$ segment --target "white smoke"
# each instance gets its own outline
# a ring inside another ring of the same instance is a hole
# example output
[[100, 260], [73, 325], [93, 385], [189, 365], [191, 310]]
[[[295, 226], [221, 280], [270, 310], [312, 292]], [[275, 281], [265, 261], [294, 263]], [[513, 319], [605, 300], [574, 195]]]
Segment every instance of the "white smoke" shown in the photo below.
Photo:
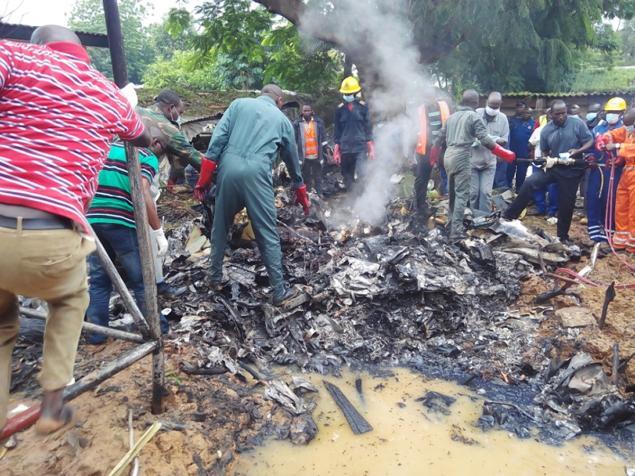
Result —
[[[354, 201], [351, 207], [362, 221], [375, 225], [381, 223], [385, 216], [387, 204], [394, 195], [394, 186], [390, 180], [391, 176], [402, 168], [405, 158], [412, 156], [418, 130], [417, 108], [425, 99], [434, 97], [434, 89], [419, 62], [419, 53], [413, 39], [412, 24], [407, 17], [407, 0], [386, 1], [382, 0], [338, 0], [333, 10], [325, 16], [322, 11], [309, 9], [301, 20], [302, 31], [310, 37], [323, 30], [331, 31], [344, 50], [354, 51], [357, 56], [364, 56], [360, 61], [362, 68], [361, 74], [374, 74], [373, 87], [363, 91], [374, 118], [379, 118], [379, 124], [375, 123], [374, 132], [376, 160], [370, 163], [363, 185], [363, 191]], [[360, 53], [360, 43], [368, 47]]]

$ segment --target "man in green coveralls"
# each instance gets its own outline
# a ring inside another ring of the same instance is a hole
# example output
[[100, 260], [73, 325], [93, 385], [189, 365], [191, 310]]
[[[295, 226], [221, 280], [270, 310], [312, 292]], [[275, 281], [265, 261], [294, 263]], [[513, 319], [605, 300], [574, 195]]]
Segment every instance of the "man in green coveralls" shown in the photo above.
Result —
[[283, 305], [297, 293], [292, 289], [288, 289], [284, 281], [282, 269], [282, 255], [276, 223], [272, 170], [279, 151], [296, 189], [296, 199], [303, 207], [306, 215], [309, 209], [308, 195], [301, 175], [297, 148], [292, 125], [280, 109], [283, 104], [283, 92], [277, 85], [267, 85], [263, 89], [259, 98], [243, 98], [233, 101], [215, 128], [209, 147], [202, 162], [200, 176], [194, 192], [196, 198], [202, 201], [213, 179], [214, 171], [218, 168], [215, 215], [212, 230], [211, 274], [210, 281], [214, 287], [219, 288], [222, 281], [222, 268], [228, 233], [237, 212], [246, 207], [273, 290], [273, 303], [278, 306]]
[[180, 97], [173, 91], [164, 88], [155, 99], [155, 103], [147, 108], [138, 108], [137, 112], [143, 117], [147, 117], [155, 121], [160, 128], [169, 138], [165, 153], [170, 164], [170, 176], [167, 185], [168, 191], [172, 191], [177, 179], [184, 174], [185, 167], [189, 164], [198, 171], [201, 164], [202, 154], [194, 148], [180, 130], [181, 116], [184, 111], [184, 104]]

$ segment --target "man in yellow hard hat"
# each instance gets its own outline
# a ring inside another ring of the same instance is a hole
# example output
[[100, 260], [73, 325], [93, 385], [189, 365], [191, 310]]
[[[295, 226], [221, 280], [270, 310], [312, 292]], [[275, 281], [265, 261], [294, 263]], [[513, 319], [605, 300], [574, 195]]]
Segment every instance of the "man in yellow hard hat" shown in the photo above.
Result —
[[[606, 154], [594, 148], [592, 152], [593, 158], [588, 175], [585, 194], [588, 234], [591, 240], [597, 242], [607, 242], [607, 237], [605, 227], [611, 167], [597, 167], [596, 164], [606, 164]], [[594, 138], [601, 136], [615, 129], [622, 127], [622, 118], [627, 108], [626, 101], [620, 97], [613, 97], [604, 105], [605, 117], [592, 130]], [[613, 186], [613, 210], [614, 208], [615, 194], [623, 167], [615, 167]], [[609, 228], [614, 230], [614, 216], [609, 216]]]
[[335, 143], [334, 156], [335, 163], [341, 164], [341, 168], [346, 190], [350, 191], [355, 181], [356, 172], [359, 179], [364, 176], [368, 160], [374, 160], [374, 147], [370, 117], [368, 107], [361, 99], [361, 87], [358, 80], [352, 76], [348, 76], [341, 84], [340, 91], [343, 96], [344, 102], [339, 105], [336, 112], [334, 124], [334, 139]]

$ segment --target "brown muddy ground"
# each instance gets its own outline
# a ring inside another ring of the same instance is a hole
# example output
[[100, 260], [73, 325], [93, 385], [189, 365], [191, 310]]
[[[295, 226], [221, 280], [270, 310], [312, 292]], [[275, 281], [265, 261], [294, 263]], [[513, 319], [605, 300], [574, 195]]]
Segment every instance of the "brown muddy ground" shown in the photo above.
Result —
[[[261, 435], [270, 433], [274, 423], [288, 428], [291, 417], [262, 396], [262, 391], [253, 387], [255, 382], [241, 383], [228, 374], [217, 376], [190, 376], [179, 370], [180, 363], [188, 358], [188, 350], [169, 347], [165, 349], [167, 357], [166, 380], [169, 395], [165, 400], [166, 412], [159, 416], [152, 415], [149, 410], [151, 386], [151, 359], [147, 357], [104, 383], [94, 391], [82, 395], [71, 403], [76, 411], [76, 422], [58, 433], [45, 437], [39, 436], [31, 429], [18, 435], [18, 445], [0, 460], [0, 475], [106, 475], [129, 449], [128, 412], [133, 411], [135, 436], [137, 440], [148, 425], [157, 420], [165, 423], [168, 430], [159, 432], [143, 449], [140, 455], [141, 475], [181, 475], [222, 474], [233, 466], [238, 448], [247, 449], [262, 440]], [[132, 345], [111, 341], [107, 346], [83, 347], [78, 358], [79, 363], [108, 361], [120, 354]]]
[[[151, 415], [149, 409], [151, 382], [149, 357], [107, 381], [95, 390], [72, 401], [78, 415], [75, 424], [51, 436], [41, 438], [32, 429], [18, 435], [18, 446], [0, 458], [0, 475], [106, 475], [128, 450], [128, 411], [133, 410], [135, 433], [137, 439], [151, 422], [158, 420], [177, 426], [184, 425], [184, 429], [160, 431], [140, 453], [141, 475], [183, 475], [232, 474], [241, 450], [252, 447], [279, 428], [288, 429], [292, 417], [264, 397], [261, 388], [253, 381], [241, 382], [228, 374], [220, 376], [189, 376], [180, 370], [180, 362], [192, 359], [191, 348], [166, 347], [167, 385], [166, 412], [159, 416]], [[596, 325], [581, 329], [575, 338], [564, 339], [562, 326], [558, 318], [550, 316], [542, 324], [539, 331], [543, 337], [561, 339], [560, 354], [565, 358], [581, 348], [589, 351], [610, 369], [611, 349], [614, 342], [620, 343], [620, 356], [625, 357], [635, 352], [635, 291], [618, 291], [617, 297], [611, 305], [605, 329], [599, 330]], [[557, 308], [575, 305], [587, 306], [595, 316], [599, 316], [604, 294], [604, 287], [573, 286], [569, 291], [570, 295], [558, 297], [549, 303]], [[109, 361], [131, 345], [112, 341], [106, 346], [80, 348], [77, 368], [84, 373], [102, 361]], [[635, 277], [619, 263], [615, 256], [599, 259], [591, 279], [604, 283], [614, 280], [622, 283], [635, 282]], [[553, 280], [533, 277], [524, 283], [524, 294], [514, 308], [535, 313], [534, 296], [554, 286]], [[176, 219], [183, 219], [192, 213], [185, 208], [178, 209], [171, 197], [166, 197], [164, 205]], [[554, 232], [554, 227], [537, 218], [526, 220]], [[572, 235], [577, 238], [584, 236], [584, 228], [576, 221]], [[631, 383], [635, 381], [635, 359], [626, 370]], [[569, 266], [579, 270], [584, 264], [585, 258]], [[633, 264], [635, 259], [627, 256]]]
[[[566, 295], [552, 299], [547, 305], [553, 305], [555, 309], [573, 306], [580, 306], [588, 309], [596, 322], [601, 314], [606, 288], [613, 281], [618, 285], [633, 285], [632, 289], [616, 289], [616, 296], [609, 306], [606, 323], [602, 330], [596, 325], [580, 328], [579, 335], [572, 339], [562, 341], [561, 356], [567, 358], [580, 348], [589, 352], [597, 359], [603, 361], [607, 373], [611, 373], [613, 343], [619, 343], [620, 358], [627, 358], [635, 353], [635, 274], [624, 265], [624, 260], [635, 267], [635, 255], [619, 251], [617, 256], [611, 253], [604, 257], [598, 257], [595, 268], [587, 278], [601, 285], [597, 287], [586, 285], [575, 285], [569, 288]], [[547, 291], [560, 284], [551, 279], [536, 276], [524, 283], [522, 296], [517, 304], [520, 309], [528, 310], [534, 308], [533, 298], [537, 294]], [[580, 215], [574, 218], [571, 232], [572, 239], [590, 249], [592, 242], [587, 238], [586, 227], [580, 223]], [[562, 337], [562, 322], [553, 315], [542, 324], [541, 332], [544, 337], [558, 336]], [[548, 224], [544, 219], [537, 217], [530, 217], [524, 220], [525, 225], [540, 227], [555, 235], [555, 225]], [[635, 382], [635, 358], [632, 358], [626, 368], [626, 378], [631, 384]], [[579, 271], [589, 262], [588, 256], [583, 256], [579, 263], [569, 263], [566, 267]]]

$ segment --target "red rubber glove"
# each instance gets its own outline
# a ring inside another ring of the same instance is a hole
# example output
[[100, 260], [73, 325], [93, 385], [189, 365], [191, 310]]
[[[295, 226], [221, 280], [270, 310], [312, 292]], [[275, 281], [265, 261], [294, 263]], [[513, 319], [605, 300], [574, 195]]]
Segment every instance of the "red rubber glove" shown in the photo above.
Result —
[[167, 191], [171, 193], [175, 192], [174, 191], [174, 188], [176, 184], [174, 180], [170, 179], [168, 179], [166, 186]]
[[341, 163], [341, 155], [340, 148], [339, 144], [336, 144], [334, 148], [333, 157], [335, 164], [340, 165]]
[[368, 141], [367, 143], [367, 147], [368, 159], [371, 160], [375, 160], [375, 151], [374, 142], [372, 141]]
[[586, 156], [585, 156], [584, 160], [589, 168], [594, 169], [598, 168], [598, 162], [597, 158], [594, 155], [590, 154]]
[[600, 134], [596, 137], [595, 142], [595, 146], [597, 150], [601, 151], [605, 151], [610, 141], [610, 140], [609, 136]]
[[197, 182], [193, 192], [196, 199], [203, 203], [207, 191], [212, 183], [214, 175], [217, 166], [217, 162], [209, 159], [203, 158], [201, 164], [201, 168], [198, 181]]
[[516, 158], [516, 154], [512, 151], [504, 148], [497, 143], [491, 151], [494, 155], [500, 158], [504, 161], [508, 163], [513, 163]]
[[308, 216], [309, 212], [310, 204], [306, 186], [307, 185], [303, 184], [296, 189], [296, 199], [297, 203], [301, 205], [303, 208], [305, 216]]
[[439, 159], [441, 152], [441, 148], [436, 146], [432, 146], [429, 153], [429, 162], [431, 166], [434, 166], [438, 164]]

